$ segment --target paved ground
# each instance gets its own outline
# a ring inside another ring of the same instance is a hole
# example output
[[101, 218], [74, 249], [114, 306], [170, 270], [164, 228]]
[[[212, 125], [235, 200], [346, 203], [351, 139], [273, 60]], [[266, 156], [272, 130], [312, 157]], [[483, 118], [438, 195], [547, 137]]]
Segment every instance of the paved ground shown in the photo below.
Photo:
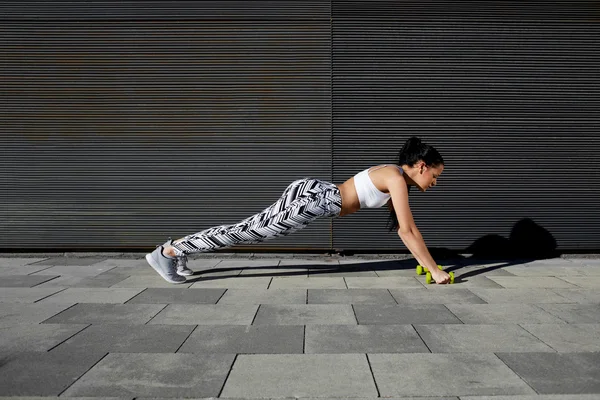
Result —
[[100, 254], [95, 257], [0, 257], [0, 397], [35, 396], [53, 397], [180, 398], [416, 398], [486, 400], [600, 399], [600, 260], [567, 258], [536, 261], [463, 260], [443, 263], [457, 274], [457, 284], [446, 286], [426, 285], [423, 277], [415, 276], [413, 260], [317, 257], [307, 258], [199, 258], [189, 263], [198, 273], [182, 285], [167, 285], [142, 259], [106, 258]]

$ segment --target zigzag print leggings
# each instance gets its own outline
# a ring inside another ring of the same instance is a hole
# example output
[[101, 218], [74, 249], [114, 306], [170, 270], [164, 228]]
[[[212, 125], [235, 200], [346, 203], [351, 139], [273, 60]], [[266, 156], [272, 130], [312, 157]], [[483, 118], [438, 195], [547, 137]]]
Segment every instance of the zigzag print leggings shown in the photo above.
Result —
[[256, 243], [287, 235], [303, 228], [311, 222], [321, 217], [333, 217], [338, 216], [341, 210], [341, 196], [338, 188], [334, 184], [316, 179], [304, 178], [293, 182], [285, 190], [277, 202], [258, 213], [236, 224], [218, 226], [187, 236], [172, 243], [178, 256], [200, 252], [209, 252], [229, 247], [238, 244], [249, 244]]

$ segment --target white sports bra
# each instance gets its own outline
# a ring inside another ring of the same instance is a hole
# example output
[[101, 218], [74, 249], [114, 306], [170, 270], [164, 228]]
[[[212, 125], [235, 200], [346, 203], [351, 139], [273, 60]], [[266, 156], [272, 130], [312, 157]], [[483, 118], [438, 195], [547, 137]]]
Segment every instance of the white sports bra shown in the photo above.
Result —
[[[354, 184], [359, 200], [361, 208], [377, 208], [381, 207], [387, 203], [391, 196], [388, 194], [382, 192], [376, 188], [369, 176], [370, 169], [365, 169], [354, 176]], [[372, 168], [371, 171], [375, 171], [388, 165], [382, 165]], [[397, 165], [395, 165], [402, 174], [403, 172], [401, 167]]]

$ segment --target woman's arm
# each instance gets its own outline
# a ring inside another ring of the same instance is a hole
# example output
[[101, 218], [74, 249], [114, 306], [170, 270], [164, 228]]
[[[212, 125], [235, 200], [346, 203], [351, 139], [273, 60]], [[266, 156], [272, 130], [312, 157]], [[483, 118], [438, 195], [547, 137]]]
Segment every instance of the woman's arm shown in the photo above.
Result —
[[388, 179], [388, 190], [391, 196], [392, 206], [396, 214], [398, 221], [398, 234], [403, 242], [419, 263], [430, 271], [433, 279], [438, 283], [448, 283], [451, 277], [445, 272], [438, 269], [436, 263], [429, 252], [421, 235], [414, 222], [408, 199], [408, 189], [405, 181], [401, 174]]

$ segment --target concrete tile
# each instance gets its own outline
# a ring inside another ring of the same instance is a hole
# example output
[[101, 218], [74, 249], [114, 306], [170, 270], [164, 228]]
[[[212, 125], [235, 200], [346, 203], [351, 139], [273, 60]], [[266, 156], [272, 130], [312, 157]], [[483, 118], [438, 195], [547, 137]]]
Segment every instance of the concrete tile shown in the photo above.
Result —
[[563, 394], [559, 395], [530, 395], [508, 396], [461, 396], [459, 400], [598, 400], [598, 395], [596, 394], [589, 395], [583, 394], [578, 394], [572, 395]]
[[[64, 397], [52, 396], [28, 396], [8, 397], [4, 397], [0, 396], [0, 400], [60, 400], [65, 399]], [[133, 400], [133, 397], [70, 397], [69, 400]]]
[[156, 273], [152, 275], [148, 276], [131, 276], [113, 285], [112, 287], [117, 288], [172, 288], [176, 286], [180, 288], [191, 287], [192, 285], [189, 279], [187, 282], [179, 284], [173, 284], [166, 281]]
[[397, 304], [388, 290], [384, 289], [308, 289], [308, 304], [393, 304]]
[[62, 395], [67, 397], [82, 396], [116, 396], [181, 397], [196, 398], [217, 397], [234, 359], [234, 355], [208, 354], [145, 354], [111, 353], [106, 356]]
[[530, 277], [489, 277], [489, 279], [495, 282], [505, 288], [575, 288], [576, 286], [556, 277], [536, 277], [534, 280]]
[[41, 287], [29, 288], [12, 287], [8, 288], [2, 288], [0, 291], [0, 303], [33, 303], [59, 292], [66, 289], [64, 288], [39, 288]]
[[430, 353], [412, 325], [306, 325], [305, 353], [339, 353], [343, 354], [358, 353]]
[[309, 273], [309, 277], [378, 277], [375, 271], [371, 269], [366, 269], [359, 265], [345, 264], [339, 264], [341, 265], [325, 266], [321, 266], [314, 268], [310, 268]]
[[96, 276], [114, 268], [111, 266], [104, 266], [97, 264], [85, 266], [86, 265], [63, 265], [53, 266], [49, 268], [35, 273], [31, 276], [45, 275], [59, 276], [87, 277], [91, 277]]
[[540, 288], [498, 289], [472, 288], [471, 291], [476, 295], [489, 303], [565, 303], [570, 301], [564, 297], [559, 295], [550, 289]]
[[496, 325], [459, 325], [440, 324], [436, 325], [416, 325], [415, 328], [433, 353], [488, 353], [500, 351], [509, 352], [554, 352], [555, 350], [551, 348], [519, 326], [510, 324]]
[[480, 265], [459, 267], [455, 269], [451, 268], [446, 270], [450, 271], [450, 270], [454, 271], [456, 278], [460, 277], [464, 280], [470, 277], [478, 276], [482, 277], [495, 276], [516, 276], [502, 267], [506, 263], [490, 263]]
[[498, 353], [497, 356], [510, 368], [516, 373], [531, 387], [541, 394], [596, 394], [600, 393], [600, 352], [592, 353]]
[[251, 326], [240, 326], [236, 325], [226, 326], [198, 326], [186, 341], [178, 352], [183, 353], [196, 353], [257, 354], [274, 354], [281, 353], [286, 354], [303, 353], [304, 337], [304, 326], [277, 326], [273, 325]]
[[247, 304], [239, 305], [200, 305], [178, 304], [170, 304], [154, 318], [150, 322], [150, 324], [156, 324], [189, 325], [195, 324], [200, 325], [250, 325], [255, 317], [258, 305], [251, 305]]
[[113, 273], [109, 271], [93, 277], [61, 276], [46, 282], [35, 287], [68, 287], [91, 288], [108, 288], [128, 278], [130, 276], [118, 273]]
[[124, 303], [142, 291], [144, 289], [129, 289], [107, 288], [67, 288], [67, 289], [50, 296], [40, 301], [40, 303], [66, 303], [70, 304], [77, 303]]
[[34, 265], [15, 266], [5, 267], [0, 267], [0, 277], [9, 276], [17, 276], [27, 275], [49, 268], [48, 266], [39, 266], [34, 264]]
[[398, 325], [409, 324], [426, 324], [430, 323], [449, 324], [459, 324], [462, 322], [443, 305], [439, 304], [402, 304], [400, 305], [353, 305], [354, 309], [359, 325], [365, 325], [380, 324], [385, 325], [394, 324]]
[[283, 277], [287, 278], [290, 277], [295, 277], [308, 278], [308, 269], [294, 268], [277, 267], [271, 268], [262, 267], [260, 268], [245, 268], [240, 272], [239, 277]]
[[[435, 396], [498, 395], [534, 394], [536, 393], [526, 384], [500, 360], [492, 354], [457, 353], [455, 354], [372, 354], [368, 355], [373, 372], [381, 397], [408, 396]], [[430, 378], [435, 375], [435, 379]]]
[[[48, 259], [48, 257], [0, 257], [0, 268], [11, 268], [27, 266], [38, 263], [44, 260]], [[48, 266], [43, 266], [41, 267], [45, 268]], [[38, 267], [33, 267], [36, 268]]]
[[272, 278], [269, 275], [264, 277], [232, 277], [228, 278], [222, 277], [193, 278], [193, 283], [191, 288], [232, 288], [263, 289], [267, 289]]
[[584, 267], [575, 265], [571, 263], [568, 265], [544, 265], [546, 266], [526, 264], [527, 265], [510, 266], [503, 269], [517, 276], [524, 277], [534, 277], [536, 278], [541, 277], [574, 276], [581, 276], [583, 273]]
[[270, 269], [279, 266], [281, 260], [277, 258], [272, 259], [228, 259], [218, 260], [218, 262], [215, 266], [218, 268], [224, 268], [247, 269], [255, 269], [259, 270], [263, 268], [267, 268]]
[[600, 352], [600, 324], [520, 324], [523, 328], [559, 352]]
[[390, 292], [395, 299], [400, 304], [446, 304], [450, 303], [455, 304], [460, 304], [464, 303], [473, 304], [481, 304], [485, 302], [471, 291], [467, 289], [454, 288], [452, 289], [438, 291], [436, 290], [429, 290], [425, 288], [419, 289], [390, 289]]
[[[447, 285], [430, 284], [426, 284], [425, 275], [422, 275], [417, 278], [422, 285], [431, 290], [454, 290], [458, 288], [464, 289], [468, 289], [477, 287], [482, 288], [502, 288], [502, 286], [490, 279], [493, 277], [477, 275], [465, 277], [457, 276], [455, 280], [455, 284]], [[509, 279], [515, 279], [513, 278], [506, 278]]]
[[105, 257], [68, 257], [61, 256], [57, 257], [51, 257], [37, 263], [37, 265], [56, 266], [87, 266], [101, 262], [107, 259]]
[[306, 289], [228, 289], [218, 302], [219, 305], [224, 304], [306, 304]]
[[71, 307], [73, 305], [65, 304], [40, 304], [0, 303], [0, 327], [11, 327], [20, 324], [38, 324], [63, 311]]
[[[564, 321], [568, 323], [600, 323], [600, 306], [597, 304], [540, 304], [539, 307]], [[531, 324], [536, 322], [530, 321]]]
[[115, 267], [124, 268], [147, 268], [148, 264], [144, 257], [136, 259], [127, 259], [111, 258], [103, 260], [93, 264], [92, 265], [100, 267], [104, 267], [117, 268]]
[[0, 288], [20, 287], [27, 288], [33, 287], [56, 278], [59, 276], [57, 275], [44, 276], [36, 275], [15, 275], [11, 276], [3, 276], [0, 280]]
[[115, 267], [105, 273], [112, 273], [124, 275], [129, 276], [136, 276], [155, 277], [159, 275], [146, 263], [146, 265], [142, 266], [119, 267], [119, 266]]
[[600, 291], [591, 289], [551, 289], [555, 292], [561, 296], [567, 299], [569, 299], [563, 303], [573, 302], [582, 303], [600, 303]]
[[127, 301], [127, 304], [216, 304], [221, 297], [225, 293], [226, 289], [196, 289], [173, 287], [175, 288], [149, 288], [142, 291], [141, 293]]
[[424, 286], [413, 277], [397, 277], [352, 277], [344, 278], [349, 289], [387, 289], [410, 288], [421, 288]]
[[582, 288], [595, 289], [600, 289], [600, 276], [585, 276], [581, 277], [561, 277], [561, 279], [567, 282]]
[[113, 324], [91, 325], [73, 337], [63, 343], [55, 349], [57, 351], [74, 352], [117, 353], [175, 353], [196, 326], [170, 325], [135, 325]]
[[326, 355], [321, 354], [304, 354], [300, 355], [242, 355], [238, 356], [225, 385], [221, 397], [368, 397], [377, 398], [377, 391], [365, 355], [353, 354]]
[[106, 323], [119, 324], [145, 324], [164, 308], [164, 305], [119, 304], [107, 304], [79, 303], [47, 320], [43, 323], [57, 324], [101, 324]]
[[587, 276], [600, 276], [600, 266], [586, 266], [580, 271], [582, 275]]
[[261, 305], [253, 323], [255, 325], [297, 325], [320, 324], [343, 324], [356, 325], [356, 320], [351, 305], [340, 305], [336, 304], [332, 305], [312, 305]]
[[321, 259], [323, 258], [305, 259], [301, 259], [296, 258], [292, 259], [280, 259], [279, 267], [301, 266], [302, 268], [309, 269], [313, 265], [316, 269], [320, 266], [332, 266], [339, 267], [340, 263], [339, 263], [338, 259], [331, 258]]
[[447, 306], [464, 324], [507, 324], [530, 323], [564, 323], [564, 321], [541, 309], [535, 305], [527, 304], [497, 303], [499, 304], [448, 304]]
[[297, 277], [274, 277], [270, 286], [269, 289], [289, 289], [293, 288], [300, 289], [347, 289], [346, 285], [343, 277], [311, 277], [307, 278]]
[[20, 352], [37, 351], [44, 352], [51, 349], [83, 329], [88, 325], [64, 325], [58, 324], [54, 325], [48, 324], [22, 324], [9, 327], [0, 327], [0, 352]]
[[27, 352], [14, 354], [0, 354], [0, 396], [58, 396], [105, 355], [91, 353], [83, 354], [56, 352]]

